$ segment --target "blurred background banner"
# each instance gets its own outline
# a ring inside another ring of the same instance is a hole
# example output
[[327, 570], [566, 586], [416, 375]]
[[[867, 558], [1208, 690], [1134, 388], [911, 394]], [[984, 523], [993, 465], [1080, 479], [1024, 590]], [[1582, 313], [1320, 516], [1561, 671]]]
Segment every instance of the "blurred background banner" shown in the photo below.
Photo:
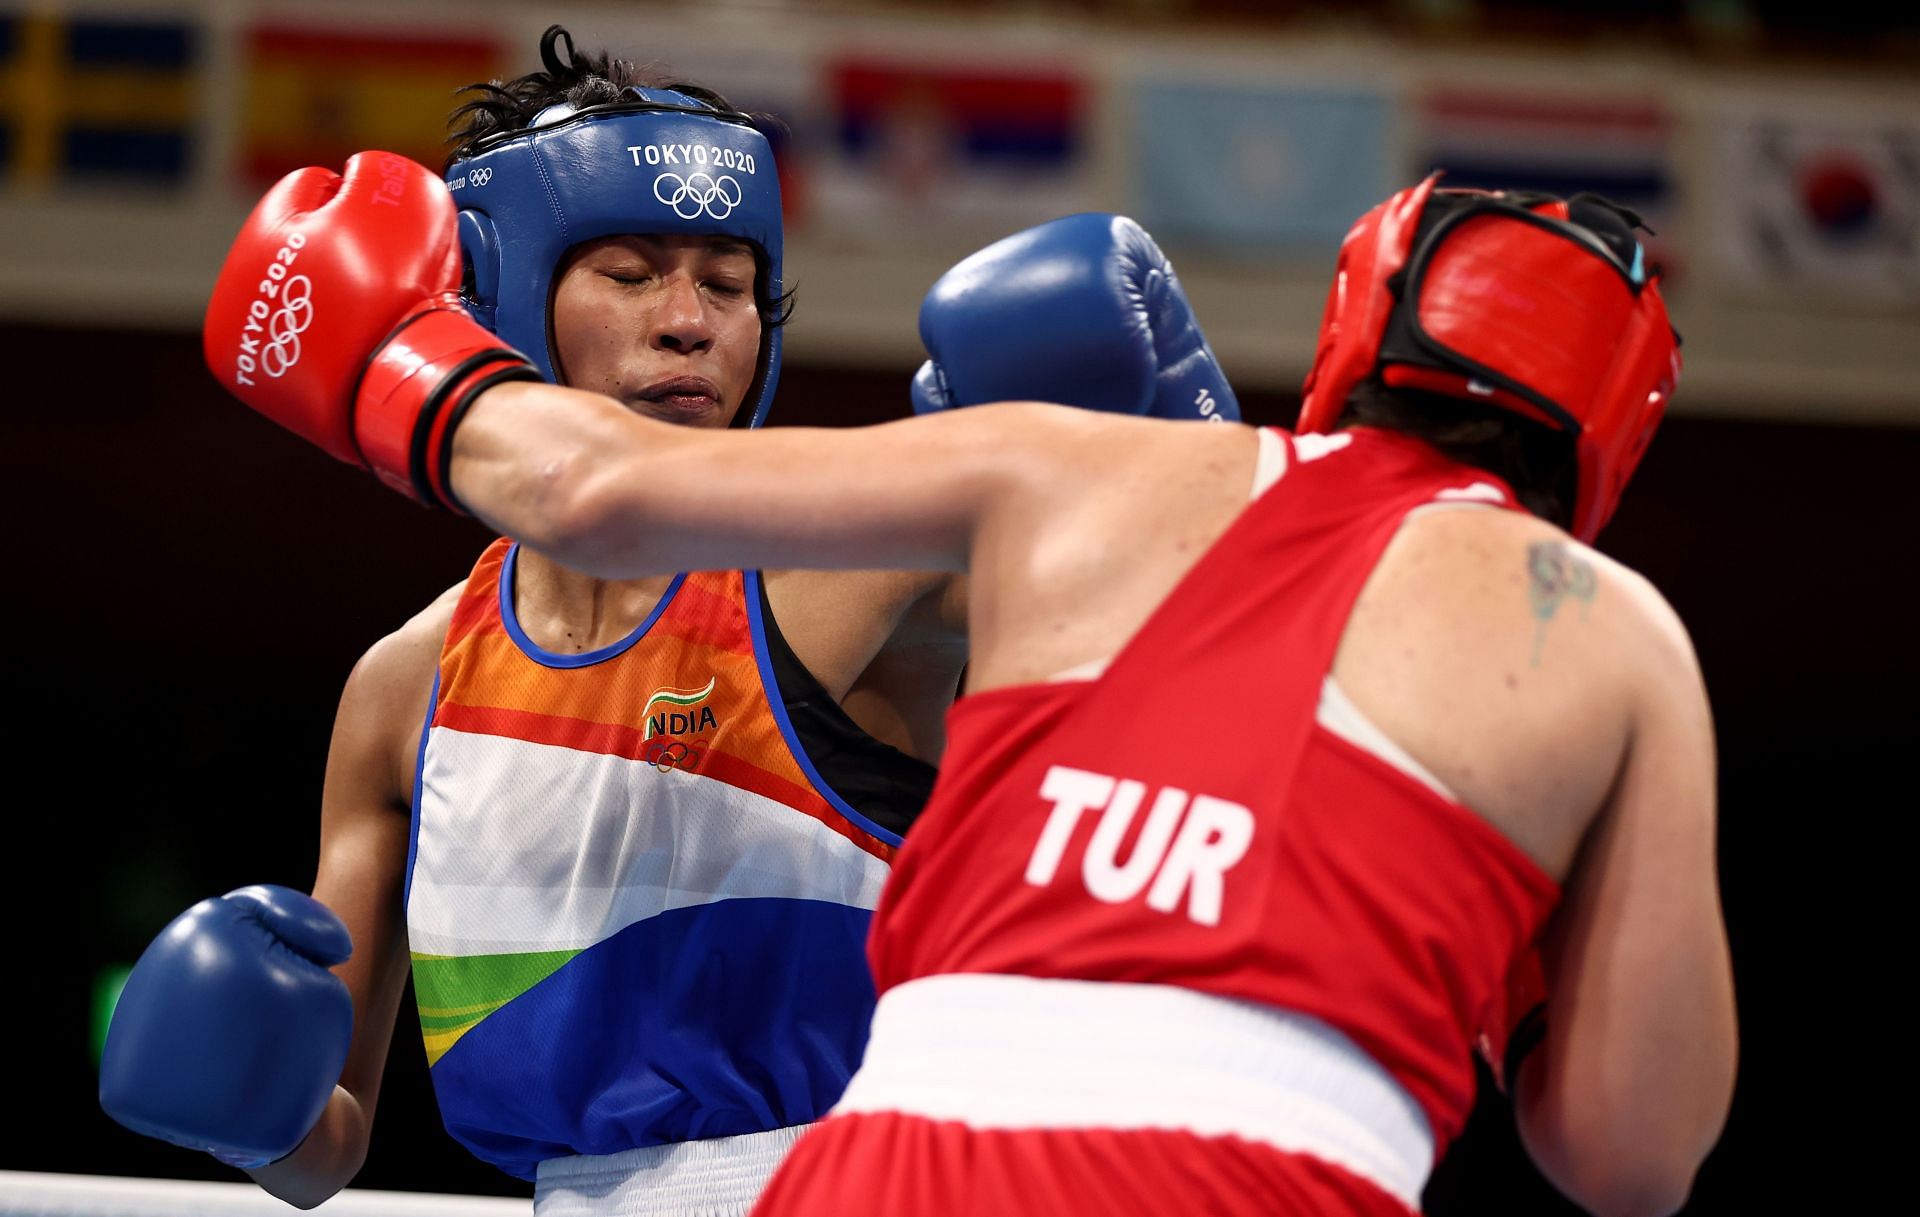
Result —
[[1810, 290], [1856, 303], [1920, 304], [1920, 114], [1860, 114], [1837, 117], [1764, 104], [1748, 113], [1726, 117], [1718, 127], [1719, 186], [1710, 220], [1717, 253], [1729, 278], [1743, 287], [1765, 291]]
[[1669, 288], [1678, 282], [1684, 257], [1674, 238], [1679, 201], [1671, 150], [1677, 118], [1665, 100], [1645, 93], [1571, 93], [1564, 90], [1495, 88], [1464, 82], [1427, 87], [1411, 106], [1414, 131], [1411, 177], [1443, 170], [1445, 185], [1495, 190], [1536, 190], [1566, 196], [1582, 192], [1598, 193], [1638, 213], [1654, 232], [1649, 253], [1663, 267]]
[[1000, 235], [1062, 214], [1089, 209], [1094, 196], [1089, 187], [1089, 90], [1081, 70], [1069, 65], [1016, 66], [982, 59], [935, 59], [904, 51], [898, 54], [875, 52], [829, 56], [820, 66], [829, 99], [830, 139], [819, 145], [824, 153], [808, 173], [812, 182], [809, 224], [825, 233], [868, 241], [890, 241], [930, 229]]
[[[0, 14], [0, 170], [12, 191], [34, 191], [75, 183], [137, 186], [143, 191], [166, 191], [186, 181], [204, 123], [199, 100], [201, 29], [185, 21], [142, 19], [139, 9], [129, 6], [120, 10], [65, 16], [42, 10]], [[128, 196], [134, 206], [144, 195]]]
[[439, 169], [447, 150], [443, 132], [458, 89], [503, 73], [511, 61], [502, 40], [486, 29], [344, 29], [275, 18], [247, 27], [242, 36], [244, 68], [238, 170], [244, 185], [263, 190], [286, 174], [307, 165], [339, 166], [354, 152], [369, 149], [392, 151]]
[[1640, 7], [1616, 20], [1505, 0], [1281, 6], [1272, 13], [1203, 0], [997, 4], [965, 10], [930, 3], [578, 2], [550, 13], [500, 0], [274, 0], [37, 0], [0, 2], [0, 319], [60, 316], [185, 332], [195, 325], [227, 241], [263, 188], [286, 171], [381, 146], [437, 167], [445, 155], [444, 120], [464, 84], [532, 69], [540, 29], [565, 20], [583, 49], [612, 48], [646, 65], [716, 86], [740, 107], [766, 112], [787, 205], [793, 277], [810, 301], [790, 337], [790, 355], [880, 367], [918, 354], [913, 318], [887, 301], [915, 297], [954, 260], [994, 238], [1063, 213], [1111, 209], [1143, 220], [1175, 261], [1227, 372], [1246, 387], [1291, 392], [1304, 374], [1333, 256], [1346, 224], [1382, 196], [1438, 167], [1452, 185], [1602, 192], [1646, 218], [1677, 322], [1689, 339], [1689, 392], [1675, 409], [1786, 419], [1817, 394], [1828, 417], [1920, 420], [1920, 52], [1903, 69], [1884, 39], [1854, 38], [1849, 57], [1818, 58], [1804, 18], [1744, 5]]
[[1160, 241], [1254, 256], [1333, 249], [1355, 219], [1393, 190], [1390, 137], [1395, 115], [1394, 99], [1377, 91], [1296, 88], [1277, 84], [1149, 79], [1128, 86], [1128, 141], [1141, 220]]

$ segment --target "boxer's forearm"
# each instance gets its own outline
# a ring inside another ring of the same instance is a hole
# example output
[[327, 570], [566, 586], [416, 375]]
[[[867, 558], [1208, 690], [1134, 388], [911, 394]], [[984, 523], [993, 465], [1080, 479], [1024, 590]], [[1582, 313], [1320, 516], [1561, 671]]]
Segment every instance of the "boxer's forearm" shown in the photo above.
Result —
[[447, 476], [460, 505], [487, 523], [572, 569], [604, 578], [633, 578], [685, 570], [779, 566], [815, 569], [959, 569], [964, 565], [977, 517], [1019, 464], [1024, 415], [988, 410], [854, 429], [783, 428], [748, 433], [679, 427], [642, 417], [604, 396], [544, 384], [508, 383], [481, 393], [455, 434]]
[[638, 420], [610, 399], [558, 386], [531, 383], [500, 385], [480, 395], [455, 432], [447, 480], [461, 506], [494, 528], [584, 571], [587, 547], [599, 540], [603, 525], [584, 517], [596, 488], [650, 444], [644, 428], [628, 426]]

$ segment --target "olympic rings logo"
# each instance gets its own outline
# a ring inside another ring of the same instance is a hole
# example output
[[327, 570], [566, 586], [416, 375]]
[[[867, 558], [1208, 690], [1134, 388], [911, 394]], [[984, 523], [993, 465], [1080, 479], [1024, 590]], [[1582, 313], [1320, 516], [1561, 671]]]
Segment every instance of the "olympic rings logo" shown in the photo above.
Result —
[[268, 320], [266, 327], [268, 343], [259, 356], [261, 369], [270, 377], [277, 378], [283, 375], [297, 363], [301, 354], [300, 335], [312, 324], [314, 309], [311, 299], [312, 284], [306, 275], [295, 275], [287, 280], [280, 294], [280, 305]]
[[704, 758], [704, 749], [697, 746], [707, 743], [704, 739], [695, 741], [695, 747], [691, 747], [683, 741], [669, 737], [658, 737], [648, 742], [640, 760], [662, 773], [678, 768], [694, 772]]
[[[684, 177], [669, 171], [658, 176], [652, 186], [657, 201], [672, 208], [681, 219], [691, 220], [703, 215], [716, 220], [726, 219], [741, 203], [744, 197], [741, 185], [730, 175], [722, 175], [717, 179], [703, 172], [697, 172]], [[670, 189], [665, 185], [669, 180], [675, 184]]]
[[481, 167], [470, 170], [466, 175], [468, 184], [472, 186], [483, 186], [489, 183], [493, 171], [491, 167]]

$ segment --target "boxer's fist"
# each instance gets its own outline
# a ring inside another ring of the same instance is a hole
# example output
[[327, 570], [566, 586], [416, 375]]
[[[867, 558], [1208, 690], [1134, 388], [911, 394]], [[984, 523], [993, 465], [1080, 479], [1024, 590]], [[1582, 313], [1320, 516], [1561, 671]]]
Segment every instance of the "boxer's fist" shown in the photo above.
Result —
[[253, 1166], [276, 1160], [295, 1149], [320, 1117], [345, 1061], [354, 1021], [348, 989], [328, 968], [347, 959], [352, 948], [346, 927], [325, 905], [291, 889], [259, 884], [197, 903], [170, 923], [149, 946], [131, 971], [112, 1018], [101, 1064], [100, 1102], [110, 1117], [136, 1132], [211, 1153], [234, 1165]]
[[920, 331], [930, 358], [915, 377], [912, 394], [917, 413], [1003, 400], [1043, 400], [1103, 411], [1178, 419], [1239, 420], [1238, 405], [1195, 319], [1171, 265], [1146, 231], [1128, 217], [1088, 212], [1051, 221], [997, 242], [957, 263], [931, 288], [920, 309]]
[[454, 505], [442, 475], [452, 424], [478, 391], [505, 378], [538, 379], [527, 360], [470, 319], [456, 297], [461, 276], [455, 207], [441, 177], [415, 162], [387, 152], [363, 152], [350, 159], [343, 175], [316, 167], [296, 171], [271, 189], [248, 217], [220, 272], [202, 329], [204, 354], [215, 377], [242, 401], [342, 460], [369, 468], [391, 486], [424, 502]]

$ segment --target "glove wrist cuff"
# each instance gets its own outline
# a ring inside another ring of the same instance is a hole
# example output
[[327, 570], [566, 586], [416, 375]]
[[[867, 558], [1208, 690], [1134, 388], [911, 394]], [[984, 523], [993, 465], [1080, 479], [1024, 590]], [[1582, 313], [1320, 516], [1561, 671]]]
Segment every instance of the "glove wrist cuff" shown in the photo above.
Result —
[[273, 1155], [252, 1155], [233, 1150], [211, 1148], [207, 1150], [210, 1156], [226, 1165], [249, 1172], [280, 1163], [291, 1157], [301, 1149], [312, 1136], [319, 1123], [318, 1117], [315, 1124], [292, 1146], [283, 1152]]
[[207, 1151], [211, 1157], [225, 1165], [244, 1171], [252, 1171], [272, 1164], [276, 1159], [247, 1155], [230, 1151], [212, 1149]]
[[471, 320], [458, 305], [435, 305], [407, 317], [383, 342], [368, 362], [354, 393], [352, 434], [362, 463], [390, 487], [426, 505], [466, 514], [451, 491], [446, 475], [453, 433], [472, 400], [484, 389], [508, 379], [540, 379], [527, 359]]

